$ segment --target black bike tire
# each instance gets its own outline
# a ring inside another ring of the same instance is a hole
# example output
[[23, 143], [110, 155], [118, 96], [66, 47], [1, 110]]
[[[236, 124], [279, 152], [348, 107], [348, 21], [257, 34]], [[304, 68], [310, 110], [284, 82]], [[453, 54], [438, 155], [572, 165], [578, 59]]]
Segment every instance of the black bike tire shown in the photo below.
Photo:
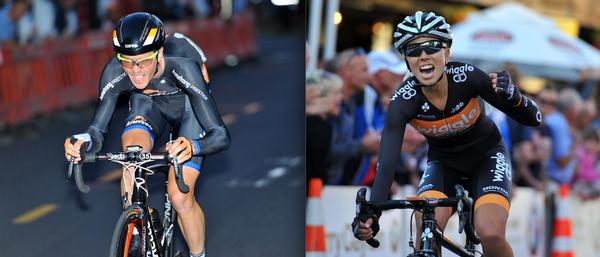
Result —
[[[109, 252], [109, 257], [122, 257], [123, 255], [119, 253], [122, 252], [123, 239], [123, 232], [127, 230], [128, 225], [133, 222], [140, 226], [140, 234], [144, 235], [143, 229], [145, 224], [148, 222], [143, 217], [141, 209], [139, 207], [131, 206], [122, 213], [117, 222], [114, 230]], [[143, 235], [141, 239], [141, 256], [145, 256], [146, 252], [146, 239]], [[134, 255], [129, 257], [135, 257]]]

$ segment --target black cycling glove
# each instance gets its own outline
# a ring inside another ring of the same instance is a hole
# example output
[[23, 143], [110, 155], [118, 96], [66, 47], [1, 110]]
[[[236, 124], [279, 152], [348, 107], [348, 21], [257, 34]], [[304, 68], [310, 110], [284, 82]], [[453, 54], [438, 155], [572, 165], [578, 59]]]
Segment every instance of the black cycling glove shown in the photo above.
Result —
[[375, 237], [379, 231], [380, 229], [379, 222], [379, 218], [381, 215], [381, 211], [371, 210], [368, 211], [364, 213], [362, 213], [357, 214], [357, 215], [354, 219], [351, 225], [355, 238], [360, 239], [359, 236], [359, 222], [366, 222], [368, 218], [372, 218], [373, 220], [373, 224], [372, 222], [371, 228], [373, 232], [373, 237]]
[[510, 77], [507, 71], [502, 71], [497, 73], [497, 80], [496, 87], [497, 93], [505, 98], [511, 105], [516, 106], [520, 105], [523, 100], [521, 94], [512, 82]]

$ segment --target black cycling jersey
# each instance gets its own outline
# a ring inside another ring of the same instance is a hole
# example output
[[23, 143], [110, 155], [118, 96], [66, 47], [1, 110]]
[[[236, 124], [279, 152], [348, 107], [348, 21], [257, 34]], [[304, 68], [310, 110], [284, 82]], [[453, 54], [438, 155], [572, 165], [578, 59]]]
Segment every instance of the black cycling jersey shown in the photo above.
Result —
[[428, 159], [439, 160], [452, 167], [454, 161], [461, 159], [456, 157], [480, 156], [496, 146], [501, 139], [500, 133], [494, 123], [486, 116], [484, 103], [481, 98], [519, 122], [526, 125], [535, 126], [539, 125], [541, 121], [541, 114], [534, 102], [525, 97], [518, 106], [513, 106], [501, 96], [495, 93], [489, 75], [474, 66], [458, 62], [449, 62], [445, 68], [448, 84], [448, 94], [444, 110], [437, 109], [425, 96], [418, 81], [415, 77], [410, 77], [401, 84], [393, 95], [386, 118], [384, 129], [382, 134], [377, 175], [373, 187], [372, 200], [384, 200], [388, 195], [394, 173], [394, 168], [401, 157], [401, 149], [406, 124], [409, 123], [425, 136], [429, 145]]
[[[177, 33], [167, 38], [164, 44], [165, 61], [165, 68], [161, 77], [153, 78], [148, 86], [143, 91], [135, 88], [119, 62], [116, 58], [112, 58], [103, 70], [100, 81], [99, 96], [99, 102], [92, 123], [86, 132], [91, 135], [92, 143], [88, 150], [95, 152], [102, 148], [103, 137], [117, 104], [118, 96], [127, 92], [144, 94], [154, 99], [171, 110], [163, 110], [163, 113], [171, 113], [175, 116], [185, 117], [174, 112], [184, 112], [184, 98], [188, 98], [192, 108], [185, 108], [185, 111], [191, 111], [200, 125], [203, 132], [197, 134], [195, 138], [187, 138], [196, 141], [199, 151], [193, 154], [197, 156], [214, 153], [225, 149], [229, 146], [230, 138], [205, 81], [206, 75], [202, 73], [201, 65], [206, 59], [200, 49], [188, 39], [182, 35]], [[193, 58], [177, 57], [170, 57], [166, 53], [170, 55], [188, 56]], [[175, 106], [182, 107], [177, 110]]]

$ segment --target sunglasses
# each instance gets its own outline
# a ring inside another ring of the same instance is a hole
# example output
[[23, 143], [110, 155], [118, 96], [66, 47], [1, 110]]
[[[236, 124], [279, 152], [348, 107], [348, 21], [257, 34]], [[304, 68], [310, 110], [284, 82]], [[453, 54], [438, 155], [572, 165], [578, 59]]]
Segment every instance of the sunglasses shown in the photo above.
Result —
[[439, 52], [442, 48], [446, 48], [448, 44], [439, 40], [430, 40], [432, 41], [421, 42], [423, 43], [411, 44], [406, 46], [402, 49], [402, 53], [406, 56], [412, 57], [416, 57], [420, 56], [422, 51], [425, 51], [426, 54], [429, 55]]
[[158, 54], [158, 51], [154, 51], [153, 54], [147, 57], [141, 59], [135, 60], [129, 59], [124, 57], [119, 53], [117, 53], [117, 58], [120, 62], [123, 67], [129, 69], [130, 69], [137, 65], [140, 69], [142, 69], [148, 66], [153, 63], [154, 59]]

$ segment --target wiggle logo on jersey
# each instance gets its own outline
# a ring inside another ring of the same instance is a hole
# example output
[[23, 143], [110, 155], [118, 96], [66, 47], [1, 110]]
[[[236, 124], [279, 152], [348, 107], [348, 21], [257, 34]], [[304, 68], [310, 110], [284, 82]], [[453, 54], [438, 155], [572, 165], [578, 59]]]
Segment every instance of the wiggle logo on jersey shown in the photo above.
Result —
[[464, 64], [464, 65], [456, 67], [446, 67], [446, 73], [452, 75], [453, 81], [457, 83], [464, 82], [468, 79], [467, 78], [466, 72], [469, 71], [469, 72], [474, 71], [474, 67], [467, 64]]
[[426, 120], [414, 119], [410, 121], [412, 126], [425, 136], [441, 138], [446, 137], [452, 134], [461, 132], [473, 126], [481, 113], [481, 109], [477, 100], [473, 97], [464, 108], [454, 115], [451, 116], [444, 119], [434, 120]]
[[512, 172], [511, 167], [507, 159], [504, 155], [504, 154], [499, 152], [495, 155], [490, 158], [495, 159], [496, 163], [495, 169], [490, 170], [490, 172], [494, 174], [494, 176], [492, 180], [494, 182], [502, 182], [505, 176], [509, 181], [512, 180]]
[[416, 95], [417, 91], [413, 88], [416, 84], [416, 82], [414, 81], [408, 81], [406, 85], [398, 89], [394, 94], [391, 99], [391, 101], [394, 101], [398, 96], [402, 96], [403, 98], [407, 100], [410, 99]]

